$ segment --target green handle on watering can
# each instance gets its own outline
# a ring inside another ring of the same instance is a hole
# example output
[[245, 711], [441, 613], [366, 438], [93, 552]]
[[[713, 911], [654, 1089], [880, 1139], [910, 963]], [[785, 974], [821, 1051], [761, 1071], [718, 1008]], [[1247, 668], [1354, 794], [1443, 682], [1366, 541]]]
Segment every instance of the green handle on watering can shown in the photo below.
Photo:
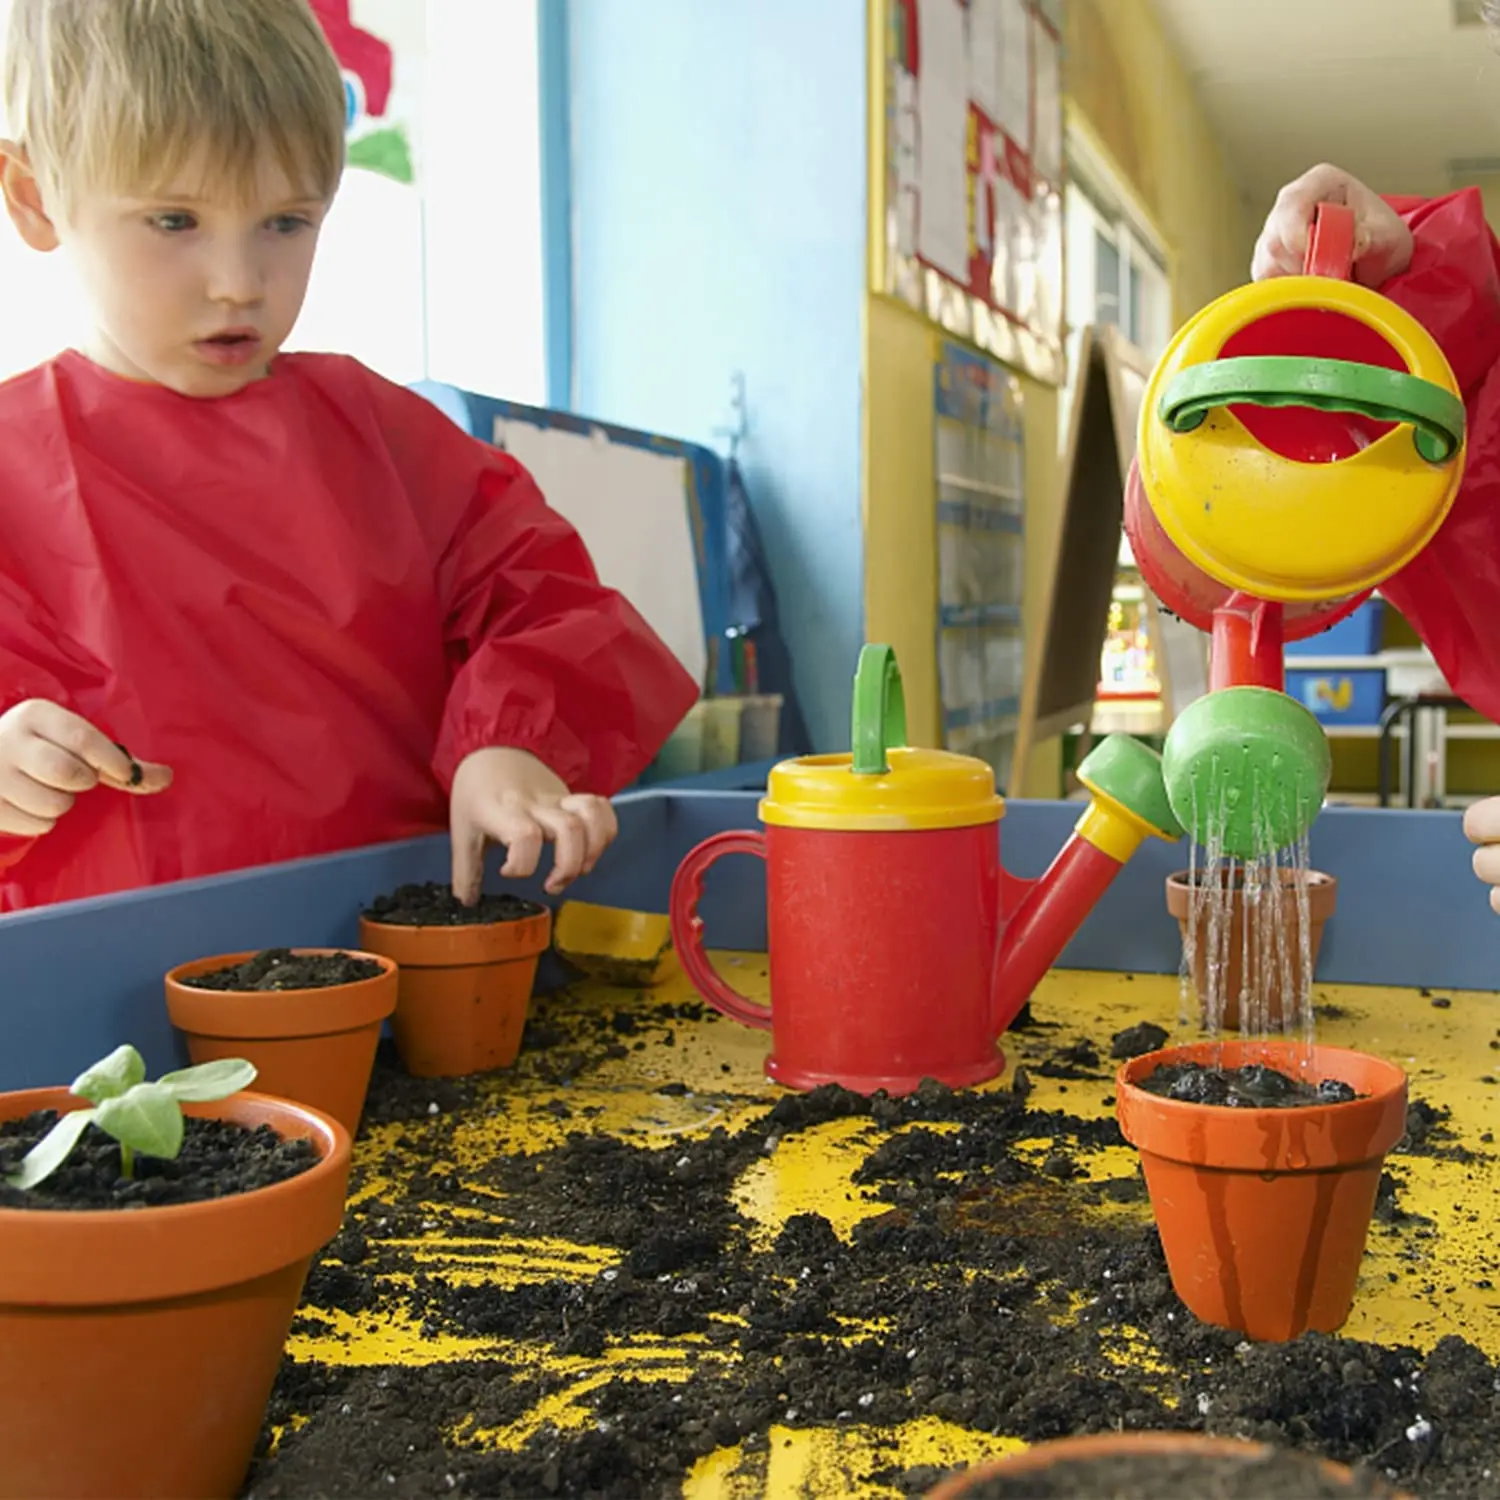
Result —
[[852, 721], [852, 772], [863, 775], [880, 775], [889, 772], [887, 749], [907, 745], [907, 727], [903, 683], [893, 648], [888, 645], [866, 644], [861, 651], [854, 682]]
[[1377, 421], [1413, 425], [1417, 451], [1427, 463], [1444, 464], [1453, 458], [1464, 441], [1465, 412], [1462, 400], [1438, 385], [1405, 372], [1343, 360], [1287, 356], [1259, 356], [1221, 359], [1183, 368], [1169, 383], [1159, 403], [1159, 418], [1176, 433], [1188, 433], [1200, 426], [1213, 408], [1230, 405], [1270, 407], [1298, 406], [1352, 413]]

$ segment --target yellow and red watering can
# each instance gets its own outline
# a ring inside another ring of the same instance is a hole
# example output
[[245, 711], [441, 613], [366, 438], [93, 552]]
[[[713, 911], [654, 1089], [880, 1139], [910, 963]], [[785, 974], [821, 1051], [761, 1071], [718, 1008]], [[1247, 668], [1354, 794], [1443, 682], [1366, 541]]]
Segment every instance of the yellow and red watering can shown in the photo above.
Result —
[[1212, 637], [1211, 691], [1178, 716], [1163, 747], [1165, 783], [1176, 818], [1200, 841], [1245, 859], [1292, 844], [1306, 834], [1326, 794], [1331, 763], [1326, 736], [1312, 713], [1283, 693], [1283, 641], [1313, 635], [1349, 613], [1431, 541], [1456, 498], [1465, 454], [1465, 410], [1453, 373], [1437, 344], [1419, 323], [1389, 299], [1351, 282], [1354, 218], [1344, 206], [1322, 205], [1313, 227], [1303, 275], [1242, 286], [1204, 308], [1177, 332], [1147, 383], [1125, 503], [1125, 527], [1144, 579], [1167, 607]]

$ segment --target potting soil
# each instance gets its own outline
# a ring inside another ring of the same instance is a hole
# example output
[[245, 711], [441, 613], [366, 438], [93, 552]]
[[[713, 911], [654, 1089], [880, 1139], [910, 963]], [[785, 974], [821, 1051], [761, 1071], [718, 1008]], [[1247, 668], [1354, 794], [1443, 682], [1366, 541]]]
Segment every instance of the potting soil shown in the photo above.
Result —
[[509, 894], [483, 894], [475, 905], [467, 906], [460, 902], [449, 885], [437, 882], [404, 885], [371, 901], [362, 914], [372, 920], [393, 925], [438, 926], [478, 925], [520, 920], [539, 915], [545, 909], [538, 904]]
[[305, 953], [279, 948], [261, 951], [237, 964], [208, 972], [182, 982], [194, 988], [225, 992], [264, 992], [327, 988], [374, 978], [383, 972], [382, 965], [372, 959], [343, 952], [325, 954]]
[[1349, 1102], [1357, 1097], [1355, 1089], [1344, 1081], [1330, 1078], [1313, 1083], [1259, 1063], [1232, 1069], [1193, 1062], [1177, 1062], [1160, 1065], [1137, 1084], [1142, 1091], [1178, 1101], [1233, 1108], [1274, 1109]]
[[58, 1116], [49, 1109], [0, 1125], [0, 1209], [63, 1210], [132, 1209], [190, 1203], [243, 1193], [295, 1177], [315, 1164], [316, 1153], [308, 1140], [284, 1141], [267, 1127], [248, 1128], [220, 1120], [187, 1118], [178, 1157], [168, 1160], [136, 1154], [133, 1179], [122, 1178], [120, 1144], [95, 1127], [89, 1127], [62, 1166], [36, 1187], [23, 1191], [4, 1185], [3, 1176], [15, 1170], [28, 1150], [47, 1133]]
[[966, 1500], [1391, 1500], [1398, 1492], [1387, 1481], [1365, 1470], [1350, 1477], [1331, 1476], [1301, 1455], [1276, 1452], [1247, 1458], [1176, 1455], [1126, 1455], [1059, 1462], [1043, 1472], [1010, 1476], [998, 1475], [979, 1481], [966, 1494]]
[[[1373, 1016], [1369, 990], [1340, 993], [1347, 1015], [1320, 1038], [1422, 1051], [1420, 1080], [1409, 1139], [1391, 1158], [1348, 1337], [1307, 1336], [1290, 1345], [1257, 1345], [1197, 1322], [1173, 1295], [1134, 1156], [1114, 1126], [1111, 1039], [1148, 1017], [1168, 1021], [1178, 1006], [1175, 980], [1057, 973], [1039, 987], [1027, 1029], [1002, 1039], [1010, 1064], [998, 1087], [958, 1094], [929, 1084], [908, 1100], [864, 1100], [830, 1087], [805, 1096], [779, 1094], [760, 1079], [766, 1037], [705, 1012], [679, 980], [642, 995], [589, 983], [538, 1004], [518, 1068], [490, 1080], [420, 1082], [383, 1059], [370, 1095], [345, 1230], [312, 1271], [247, 1493], [256, 1497], [683, 1497], [921, 1495], [949, 1470], [1030, 1442], [1096, 1430], [1162, 1428], [1230, 1433], [1372, 1467], [1426, 1500], [1494, 1496], [1500, 1468], [1500, 1342], [1492, 1205], [1500, 1174], [1482, 1124], [1493, 1098], [1472, 1067], [1495, 1025], [1488, 997], [1463, 997], [1412, 1022], [1409, 997], [1391, 994]], [[764, 995], [764, 958], [743, 957], [726, 972], [739, 990]]]

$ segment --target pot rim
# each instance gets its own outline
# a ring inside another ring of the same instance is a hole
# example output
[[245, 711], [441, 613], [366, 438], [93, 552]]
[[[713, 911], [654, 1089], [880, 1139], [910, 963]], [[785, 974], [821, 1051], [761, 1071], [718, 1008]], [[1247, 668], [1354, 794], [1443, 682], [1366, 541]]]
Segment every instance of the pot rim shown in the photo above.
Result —
[[360, 914], [361, 941], [368, 950], [388, 955], [402, 968], [453, 968], [528, 961], [546, 951], [552, 939], [553, 913], [549, 907], [534, 902], [538, 910], [526, 916], [485, 923], [419, 925], [383, 922]]
[[[1223, 1435], [1171, 1430], [1141, 1430], [1087, 1434], [1049, 1440], [976, 1464], [945, 1479], [928, 1492], [927, 1500], [960, 1500], [969, 1489], [992, 1478], [1016, 1476], [1047, 1470], [1060, 1463], [1100, 1458], [1178, 1454], [1243, 1458], [1246, 1462], [1279, 1454], [1299, 1457], [1331, 1478], [1354, 1480], [1354, 1470], [1333, 1460], [1297, 1449]], [[1411, 1500], [1394, 1486], [1390, 1492], [1390, 1500]]]
[[[220, 1101], [183, 1105], [184, 1115], [224, 1119], [251, 1129], [265, 1123], [285, 1139], [308, 1138], [319, 1155], [311, 1167], [292, 1178], [222, 1197], [178, 1204], [108, 1209], [0, 1208], [0, 1305], [89, 1306], [138, 1303], [192, 1295], [262, 1276], [315, 1251], [334, 1237], [342, 1220], [353, 1143], [347, 1128], [324, 1110], [247, 1089]], [[90, 1106], [63, 1086], [0, 1092], [0, 1119], [9, 1121], [41, 1109], [76, 1110]], [[211, 1224], [221, 1242], [183, 1277], [172, 1277], [162, 1249], [183, 1236], [204, 1235]], [[268, 1212], [295, 1219], [300, 1230], [276, 1245], [260, 1229]], [[88, 1265], [86, 1295], [65, 1296], [57, 1290], [62, 1282], [83, 1280]], [[155, 1274], [131, 1275], [122, 1262], [143, 1258]], [[123, 1239], [126, 1251], [109, 1253]], [[328, 1195], [337, 1186], [337, 1203]]]
[[378, 984], [398, 967], [388, 956], [353, 947], [310, 945], [298, 945], [286, 949], [295, 957], [343, 956], [377, 963], [382, 970], [380, 974], [334, 984], [267, 991], [219, 989], [192, 985], [187, 980], [221, 968], [232, 967], [267, 950], [259, 948], [209, 955], [175, 964], [164, 976], [166, 980], [198, 994], [220, 997], [262, 999], [273, 996], [316, 996], [326, 993], [344, 994], [361, 986]]

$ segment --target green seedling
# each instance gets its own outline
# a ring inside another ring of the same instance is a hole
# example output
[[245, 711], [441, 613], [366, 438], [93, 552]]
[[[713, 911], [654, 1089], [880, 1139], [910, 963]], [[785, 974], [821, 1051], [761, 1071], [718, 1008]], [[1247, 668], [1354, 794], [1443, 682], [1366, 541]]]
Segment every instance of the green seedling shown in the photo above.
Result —
[[181, 1148], [184, 1132], [183, 1103], [219, 1101], [249, 1086], [258, 1072], [249, 1061], [224, 1059], [169, 1073], [147, 1083], [145, 1063], [137, 1049], [124, 1044], [83, 1072], [70, 1087], [70, 1094], [88, 1100], [93, 1107], [62, 1114], [49, 1132], [25, 1155], [17, 1169], [5, 1177], [10, 1188], [32, 1189], [52, 1175], [65, 1161], [91, 1123], [116, 1140], [121, 1148], [121, 1177], [134, 1178], [136, 1154], [173, 1160]]

